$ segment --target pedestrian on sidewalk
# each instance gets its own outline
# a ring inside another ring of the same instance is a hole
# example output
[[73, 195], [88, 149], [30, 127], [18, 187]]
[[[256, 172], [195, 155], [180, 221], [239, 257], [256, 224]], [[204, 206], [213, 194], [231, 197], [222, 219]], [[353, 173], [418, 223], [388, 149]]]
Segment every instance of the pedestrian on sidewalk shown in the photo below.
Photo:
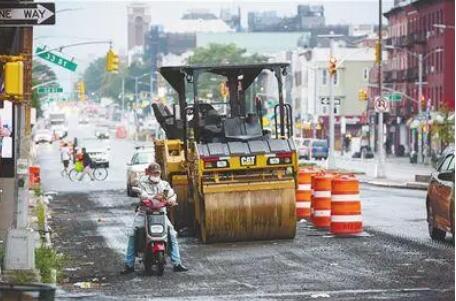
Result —
[[63, 165], [63, 169], [61, 172], [62, 177], [67, 176], [68, 174], [68, 169], [69, 163], [71, 156], [71, 151], [67, 143], [64, 143], [63, 147], [61, 149], [60, 153], [61, 161]]

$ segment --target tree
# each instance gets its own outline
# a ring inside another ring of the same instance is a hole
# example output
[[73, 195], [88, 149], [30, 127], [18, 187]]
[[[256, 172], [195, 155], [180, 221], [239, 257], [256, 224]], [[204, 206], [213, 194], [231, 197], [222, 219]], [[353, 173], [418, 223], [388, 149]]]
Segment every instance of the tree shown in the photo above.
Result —
[[454, 119], [450, 121], [450, 117], [453, 113], [453, 119], [454, 117], [454, 112], [445, 104], [440, 107], [439, 110], [443, 118], [443, 123], [437, 123], [433, 126], [434, 130], [438, 135], [442, 149], [443, 149], [447, 146], [455, 141], [455, 132]]
[[[49, 66], [38, 61], [33, 61], [32, 66], [32, 86], [43, 84], [44, 87], [58, 87], [58, 82], [51, 82], [57, 80], [56, 74]], [[38, 117], [42, 115], [40, 96], [35, 88], [32, 92], [32, 98], [31, 103], [32, 107], [36, 109]]]
[[[149, 65], [136, 62], [132, 63], [129, 67], [126, 68], [121, 65], [118, 73], [108, 73], [105, 68], [106, 61], [105, 57], [101, 57], [94, 60], [85, 71], [83, 77], [83, 81], [85, 82], [87, 94], [94, 93], [102, 97], [109, 97], [113, 98], [115, 102], [120, 102], [119, 96], [122, 94], [122, 78], [125, 78], [125, 95], [133, 94], [135, 90], [135, 82], [131, 77], [139, 76], [150, 72], [151, 69]], [[139, 86], [139, 91], [148, 90], [150, 89], [147, 85], [145, 90], [142, 82]], [[142, 78], [140, 82], [145, 81]]]
[[231, 43], [232, 44], [211, 44], [207, 47], [199, 47], [195, 49], [192, 56], [187, 59], [187, 63], [191, 65], [217, 65], [224, 64], [222, 65], [235, 64], [262, 63], [267, 62], [267, 57], [257, 54], [250, 55], [246, 55], [246, 49], [238, 48], [235, 44]]

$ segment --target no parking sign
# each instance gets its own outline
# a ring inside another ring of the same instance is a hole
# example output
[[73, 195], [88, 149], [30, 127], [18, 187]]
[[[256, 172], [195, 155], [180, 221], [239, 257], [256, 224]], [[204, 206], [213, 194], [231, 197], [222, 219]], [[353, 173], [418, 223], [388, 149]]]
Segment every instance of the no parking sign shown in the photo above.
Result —
[[378, 112], [388, 112], [389, 110], [389, 101], [388, 99], [384, 97], [379, 97], [379, 96], [375, 98], [375, 111]]

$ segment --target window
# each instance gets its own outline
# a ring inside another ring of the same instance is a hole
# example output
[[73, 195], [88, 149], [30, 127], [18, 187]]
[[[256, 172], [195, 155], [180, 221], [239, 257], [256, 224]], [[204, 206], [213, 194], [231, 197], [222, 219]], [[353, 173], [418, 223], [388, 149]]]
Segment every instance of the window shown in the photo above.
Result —
[[326, 69], [322, 69], [322, 85], [327, 85], [327, 81], [328, 73]]
[[438, 171], [440, 172], [444, 172], [453, 169], [454, 171], [454, 155], [448, 155], [443, 161], [439, 167]]
[[[363, 71], [363, 78], [364, 80], [368, 80], [369, 76], [369, 70], [368, 68], [364, 68]], [[394, 64], [396, 63], [396, 59], [395, 58], [393, 62]]]

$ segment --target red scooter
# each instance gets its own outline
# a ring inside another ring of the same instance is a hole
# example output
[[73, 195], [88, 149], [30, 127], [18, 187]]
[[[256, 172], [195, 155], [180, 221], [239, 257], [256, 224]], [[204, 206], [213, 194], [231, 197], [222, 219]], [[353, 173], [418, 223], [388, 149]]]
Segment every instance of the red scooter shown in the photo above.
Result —
[[145, 214], [145, 224], [143, 228], [137, 228], [135, 234], [136, 242], [136, 256], [142, 259], [146, 274], [153, 275], [162, 276], [164, 272], [164, 267], [166, 263], [165, 257], [168, 239], [168, 230], [166, 224], [166, 203], [161, 200], [153, 199], [145, 199], [140, 202], [138, 209], [141, 214]]

